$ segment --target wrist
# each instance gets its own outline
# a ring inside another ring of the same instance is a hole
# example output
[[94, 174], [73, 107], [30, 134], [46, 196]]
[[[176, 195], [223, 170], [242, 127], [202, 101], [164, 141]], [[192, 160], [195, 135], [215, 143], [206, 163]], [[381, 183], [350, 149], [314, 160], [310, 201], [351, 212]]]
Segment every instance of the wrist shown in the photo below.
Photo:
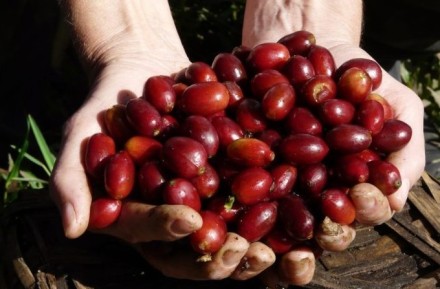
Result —
[[276, 0], [272, 1], [258, 0], [247, 0], [246, 5], [243, 29], [243, 44], [252, 47], [260, 43], [277, 41], [283, 36], [298, 30], [306, 30], [314, 34], [317, 40], [317, 45], [328, 46], [335, 46], [341, 44], [359, 45], [362, 23], [362, 0], [343, 0], [330, 2], [318, 0], [290, 0], [286, 1]]
[[188, 61], [176, 29], [167, 0], [160, 0], [152, 2], [138, 0], [110, 1], [64, 0], [62, 4], [73, 33], [75, 42], [80, 55], [88, 68], [93, 69], [95, 74], [100, 72], [101, 68], [116, 63], [129, 64], [154, 62], [150, 66], [154, 67], [164, 62]]

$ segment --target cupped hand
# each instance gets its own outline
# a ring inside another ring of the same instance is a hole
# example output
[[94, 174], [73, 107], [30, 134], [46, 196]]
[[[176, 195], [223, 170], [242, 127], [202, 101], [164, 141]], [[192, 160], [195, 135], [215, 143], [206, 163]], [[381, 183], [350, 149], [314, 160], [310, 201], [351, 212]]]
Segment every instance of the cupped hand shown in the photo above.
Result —
[[[384, 97], [390, 104], [394, 110], [396, 119], [406, 122], [412, 128], [412, 137], [409, 143], [402, 149], [389, 155], [387, 160], [394, 164], [399, 170], [402, 180], [402, 184], [398, 190], [385, 198], [378, 193], [375, 193], [368, 190], [365, 195], [365, 201], [361, 201], [362, 194], [357, 193], [358, 203], [358, 210], [369, 205], [372, 212], [381, 202], [389, 202], [390, 214], [376, 220], [369, 220], [368, 224], [375, 225], [380, 224], [391, 218], [393, 212], [401, 211], [406, 202], [410, 190], [420, 177], [425, 167], [425, 146], [423, 130], [423, 124], [424, 108], [421, 99], [413, 91], [390, 75], [386, 71], [382, 70], [382, 81], [380, 85], [374, 92]], [[363, 58], [374, 59], [366, 52], [357, 46], [344, 44], [327, 44], [323, 43], [322, 45], [328, 47], [332, 53], [335, 59], [337, 67], [347, 60], [354, 58]], [[361, 216], [358, 220], [362, 224], [364, 220]]]
[[[202, 223], [201, 216], [194, 210], [184, 205], [152, 205], [129, 200], [123, 202], [120, 216], [116, 222], [107, 228], [93, 231], [117, 237], [135, 246], [146, 260], [153, 266], [168, 277], [203, 280], [216, 279], [223, 279], [233, 275], [235, 279], [250, 279], [274, 263], [275, 257], [272, 251], [266, 246], [260, 243], [249, 244], [245, 239], [234, 233], [229, 233], [224, 245], [212, 258], [212, 262], [194, 262], [199, 257], [187, 248], [181, 248], [178, 241], [201, 227]], [[69, 120], [65, 127], [63, 141], [51, 179], [51, 196], [59, 208], [66, 237], [75, 238], [83, 234], [88, 228], [90, 209], [93, 194], [84, 169], [82, 158], [85, 140], [95, 133], [105, 131], [104, 125], [100, 117], [103, 111], [118, 103], [126, 103], [129, 99], [141, 96], [144, 83], [149, 76], [158, 75], [169, 75], [185, 67], [190, 63], [185, 59], [172, 66], [155, 65], [153, 69], [137, 61], [126, 62], [106, 68], [97, 78], [85, 103]]]
[[[382, 83], [374, 92], [386, 98], [393, 108], [396, 118], [407, 123], [412, 128], [412, 137], [409, 143], [402, 149], [389, 155], [387, 159], [397, 167], [401, 175], [402, 183], [399, 189], [391, 195], [385, 195], [377, 188], [370, 184], [363, 184], [353, 187], [349, 193], [356, 210], [356, 221], [361, 224], [372, 226], [381, 224], [389, 220], [395, 212], [401, 211], [407, 200], [410, 189], [420, 177], [424, 169], [425, 161], [423, 126], [423, 105], [419, 97], [411, 90], [382, 69]], [[275, 266], [263, 273], [262, 278], [269, 288], [274, 288], [290, 284], [297, 285], [307, 284], [312, 280], [315, 267], [315, 255], [311, 247], [296, 248], [280, 257]], [[356, 45], [335, 43], [320, 43], [317, 38], [317, 44], [328, 48], [334, 57], [337, 68], [346, 61], [353, 58], [364, 58], [373, 59], [369, 54]], [[351, 238], [333, 240], [321, 243], [322, 249], [333, 251], [332, 247], [337, 242], [342, 242], [345, 249], [353, 241], [355, 232], [353, 229], [349, 229]]]

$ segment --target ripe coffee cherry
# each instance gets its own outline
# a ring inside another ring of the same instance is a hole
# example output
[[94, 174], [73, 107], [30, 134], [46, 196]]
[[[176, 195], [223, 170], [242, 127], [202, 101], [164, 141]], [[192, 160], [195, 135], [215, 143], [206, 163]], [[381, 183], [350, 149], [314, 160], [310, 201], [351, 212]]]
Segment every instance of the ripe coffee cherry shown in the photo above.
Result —
[[277, 41], [284, 45], [288, 48], [290, 54], [293, 55], [299, 54], [304, 56], [308, 53], [312, 46], [316, 45], [316, 40], [315, 36], [311, 33], [304, 30], [300, 30], [284, 36]]
[[109, 135], [114, 139], [116, 143], [123, 143], [134, 134], [133, 129], [127, 118], [126, 113], [126, 106], [121, 104], [117, 104], [105, 110], [103, 120], [104, 118], [105, 127], [107, 130]]
[[183, 93], [183, 92], [188, 86], [188, 85], [182, 82], [176, 82], [172, 87], [175, 92], [176, 96], [176, 99], [180, 98]]
[[154, 138], [142, 136], [133, 136], [124, 144], [124, 148], [136, 164], [141, 165], [147, 161], [155, 159], [159, 159], [158, 158], [162, 149], [162, 144]]
[[265, 117], [263, 109], [261, 104], [262, 103], [255, 99], [248, 98], [241, 100], [237, 107], [236, 112], [236, 121], [245, 132], [254, 133], [261, 132], [266, 129], [267, 125], [267, 118]]
[[301, 195], [304, 195], [305, 198], [310, 198], [314, 200], [319, 200], [321, 193], [324, 189], [327, 184], [328, 176], [328, 171], [326, 166], [322, 163], [318, 163], [316, 164], [312, 164], [302, 167], [299, 173], [298, 180]]
[[149, 204], [159, 204], [162, 200], [162, 190], [163, 186], [166, 181], [166, 176], [162, 168], [157, 161], [153, 161], [144, 163], [139, 169], [137, 173], [137, 182], [140, 195], [143, 201]]
[[284, 119], [288, 114], [295, 104], [296, 96], [295, 92], [293, 88], [290, 84], [282, 83], [274, 86], [267, 91], [262, 100], [262, 109], [264, 114], [267, 119], [277, 121]]
[[270, 173], [264, 169], [259, 167], [252, 167], [241, 171], [234, 178], [231, 185], [231, 189], [237, 201], [245, 205], [252, 205], [257, 203], [261, 201], [268, 200], [270, 191], [273, 187], [273, 181], [272, 177]]
[[232, 196], [216, 196], [208, 200], [207, 209], [222, 217], [226, 223], [232, 223], [236, 221], [239, 215], [244, 209], [244, 205], [241, 204], [235, 201], [235, 198]]
[[384, 115], [383, 106], [378, 102], [374, 100], [363, 100], [358, 106], [355, 117], [356, 123], [364, 127], [371, 132], [372, 136], [378, 133], [382, 130], [384, 123]]
[[161, 117], [158, 111], [148, 102], [142, 98], [137, 98], [129, 101], [126, 106], [126, 112], [127, 118], [132, 126], [139, 134], [144, 136], [151, 137], [155, 136], [159, 133], [160, 129], [159, 129], [161, 122]]
[[372, 89], [372, 83], [371, 79], [367, 73], [363, 70], [357, 67], [353, 67], [348, 69], [342, 74], [337, 83], [338, 96], [354, 104], [357, 104], [361, 102], [371, 93]]
[[185, 71], [185, 78], [191, 83], [213, 82], [217, 82], [217, 77], [213, 69], [207, 64], [203, 62], [193, 62], [195, 63], [191, 63]]
[[196, 189], [193, 184], [189, 181], [185, 179], [181, 178], [174, 178], [165, 183], [163, 187], [163, 199], [166, 204], [177, 205], [185, 205], [199, 212], [201, 208], [201, 202], [200, 197]]
[[219, 188], [220, 184], [220, 179], [218, 174], [214, 167], [208, 163], [205, 165], [205, 169], [203, 173], [190, 179], [191, 183], [193, 184], [201, 198], [210, 198], [216, 193]]
[[382, 105], [384, 112], [384, 120], [394, 119], [395, 115], [394, 116], [394, 111], [390, 104], [384, 97], [379, 94], [375, 93], [370, 93], [366, 98], [365, 100], [374, 100], [378, 102]]
[[278, 70], [282, 68], [288, 60], [290, 56], [288, 49], [282, 44], [278, 43], [263, 43], [254, 47], [250, 52], [247, 58], [246, 62], [249, 67], [253, 71], [257, 73], [265, 70], [272, 69]]
[[325, 216], [327, 216], [334, 222], [341, 224], [348, 225], [354, 222], [356, 213], [354, 205], [351, 200], [348, 196], [345, 190], [340, 189], [336, 188], [329, 188], [322, 192], [321, 197], [321, 207]]
[[368, 163], [369, 162], [373, 160], [377, 160], [381, 159], [380, 155], [376, 152], [370, 149], [366, 149], [358, 153], [355, 154], [364, 161]]
[[173, 115], [168, 114], [166, 115], [162, 115], [161, 118], [161, 122], [159, 128], [159, 132], [156, 137], [159, 140], [164, 140], [172, 136], [176, 135], [177, 131], [180, 126], [179, 122], [178, 121]]
[[107, 227], [114, 223], [118, 218], [120, 214], [122, 206], [122, 201], [111, 198], [103, 197], [92, 201], [90, 209], [90, 214], [88, 228], [91, 229], [102, 229]]
[[373, 146], [378, 150], [385, 153], [389, 153], [397, 151], [403, 148], [410, 140], [412, 136], [412, 130], [410, 126], [404, 122], [396, 119], [391, 119], [384, 122], [382, 130], [373, 136]]
[[257, 135], [257, 138], [262, 141], [266, 143], [272, 150], [278, 147], [279, 144], [282, 138], [281, 134], [276, 130], [274, 129], [266, 129]]
[[367, 162], [358, 156], [358, 154], [350, 154], [348, 155], [344, 155], [339, 157], [336, 161], [336, 163], [333, 169], [333, 173], [338, 180], [342, 182], [342, 184], [346, 184], [350, 186], [355, 184], [362, 183], [367, 181], [369, 176], [369, 171], [368, 167]]
[[287, 131], [291, 134], [301, 134], [301, 133], [319, 136], [322, 134], [323, 127], [320, 121], [310, 110], [305, 107], [301, 107], [297, 106], [297, 107], [292, 108], [287, 117], [285, 123]]
[[330, 148], [338, 152], [345, 153], [356, 153], [368, 148], [372, 141], [372, 137], [369, 131], [361, 126], [350, 124], [342, 124], [328, 131], [325, 138], [327, 143]]
[[312, 64], [314, 68], [316, 75], [323, 75], [329, 77], [333, 77], [336, 69], [335, 61], [331, 53], [327, 48], [317, 45], [311, 46], [309, 51], [307, 57]]
[[173, 87], [174, 83], [173, 79], [167, 76], [153, 76], [148, 78], [145, 84], [143, 93], [143, 97], [161, 113], [163, 114], [171, 112], [173, 110], [176, 100], [176, 93]]
[[264, 238], [264, 243], [272, 249], [275, 254], [283, 254], [289, 252], [292, 248], [297, 242], [292, 239], [283, 229], [278, 226], [275, 226]]
[[213, 59], [212, 67], [216, 74], [219, 80], [223, 82], [225, 81], [240, 82], [247, 79], [247, 73], [240, 59], [231, 53], [220, 53]]
[[297, 179], [298, 169], [292, 165], [286, 164], [281, 164], [272, 168], [270, 172], [273, 180], [273, 187], [270, 193], [270, 199], [278, 199], [286, 196], [291, 193]]
[[275, 159], [275, 154], [266, 143], [258, 139], [254, 138], [242, 138], [234, 141], [228, 145], [227, 150], [227, 155], [229, 159], [238, 164], [249, 167], [253, 166], [262, 167], [269, 165], [271, 161]]
[[226, 87], [222, 83], [216, 82], [203, 82], [199, 83], [196, 83], [189, 86], [185, 89], [182, 95], [178, 100], [177, 103], [181, 111], [189, 115], [196, 115], [209, 116], [224, 110], [228, 106], [229, 100], [229, 93]]
[[307, 134], [297, 134], [291, 135], [283, 139], [279, 147], [280, 154], [284, 159], [292, 164], [297, 165], [304, 165], [318, 163], [322, 161], [326, 156], [329, 151], [329, 149], [327, 145], [323, 139], [319, 137]]
[[382, 79], [382, 71], [378, 63], [370, 59], [360, 58], [354, 58], [349, 60], [344, 63], [337, 69], [336, 74], [336, 80], [347, 70], [353, 67], [359, 68], [365, 71], [368, 75], [371, 80], [372, 84], [372, 90], [376, 89], [380, 86]]
[[389, 195], [393, 193], [399, 189], [402, 183], [400, 173], [398, 169], [392, 164], [386, 161], [382, 160], [375, 160], [368, 163], [369, 173], [369, 182], [381, 190], [384, 195]]
[[355, 115], [355, 109], [354, 105], [347, 101], [342, 99], [330, 99], [323, 102], [319, 107], [319, 116], [322, 122], [326, 125], [332, 127], [338, 126], [338, 125], [351, 123]]
[[293, 86], [299, 88], [306, 82], [314, 76], [315, 74], [314, 68], [312, 64], [307, 58], [300, 55], [293, 55], [287, 62], [284, 67], [283, 71], [287, 78]]
[[136, 176], [135, 175], [135, 165], [129, 154], [125, 151], [122, 150], [111, 156], [108, 161], [105, 167], [104, 176], [104, 180], [105, 188], [107, 192], [112, 198], [117, 199], [122, 199], [128, 196], [131, 192], [134, 186]]
[[307, 81], [304, 84], [301, 89], [301, 95], [305, 102], [310, 106], [317, 106], [321, 104], [327, 100], [335, 98], [337, 93], [336, 84], [332, 78], [328, 76], [324, 75], [315, 75]]
[[237, 223], [237, 233], [241, 236], [250, 242], [254, 242], [258, 241], [266, 235], [275, 226], [277, 214], [277, 206], [275, 202], [262, 202], [252, 206], [248, 208], [241, 214], [239, 219]]
[[289, 80], [280, 72], [276, 70], [270, 69], [256, 74], [252, 79], [250, 84], [252, 93], [256, 99], [261, 99], [270, 88], [277, 84], [284, 83], [289, 83]]
[[240, 100], [241, 100], [245, 97], [241, 88], [236, 82], [230, 81], [224, 81], [223, 83], [227, 89], [229, 93], [229, 98], [228, 109], [232, 110], [236, 108]]
[[182, 135], [192, 138], [197, 141], [203, 145], [206, 151], [209, 158], [215, 155], [219, 148], [219, 137], [215, 128], [209, 120], [205, 117], [196, 115], [192, 115], [187, 117], [183, 122], [182, 126], [180, 127], [180, 131]]
[[197, 253], [204, 254], [212, 254], [218, 251], [223, 245], [226, 239], [227, 227], [224, 221], [221, 217], [210, 211], [205, 210], [200, 212], [200, 216], [202, 217], [203, 224], [201, 228], [194, 232], [190, 234], [189, 238], [191, 246]]
[[315, 219], [313, 215], [308, 208], [302, 198], [296, 195], [291, 195], [286, 197], [279, 201], [278, 212], [279, 212], [278, 216], [283, 227], [286, 231], [289, 236], [295, 240], [300, 241], [309, 240], [313, 238], [313, 234], [315, 226]]
[[86, 172], [91, 176], [99, 180], [103, 175], [104, 168], [109, 157], [115, 154], [116, 150], [116, 146], [114, 140], [110, 137], [103, 133], [96, 133], [89, 138], [87, 142], [85, 153], [84, 161]]
[[164, 163], [168, 168], [179, 176], [185, 178], [191, 178], [201, 174], [204, 172], [208, 157], [205, 149], [202, 144], [188, 137], [176, 136], [177, 137], [172, 137], [165, 141], [163, 145], [162, 155]]
[[238, 45], [240, 46], [236, 46], [232, 49], [231, 53], [239, 59], [244, 63], [249, 55], [251, 48], [247, 46], [243, 45]]
[[232, 142], [243, 137], [244, 133], [242, 129], [235, 121], [230, 118], [226, 116], [216, 116], [211, 119], [211, 122], [217, 132], [219, 140], [219, 143], [222, 148], [226, 148]]

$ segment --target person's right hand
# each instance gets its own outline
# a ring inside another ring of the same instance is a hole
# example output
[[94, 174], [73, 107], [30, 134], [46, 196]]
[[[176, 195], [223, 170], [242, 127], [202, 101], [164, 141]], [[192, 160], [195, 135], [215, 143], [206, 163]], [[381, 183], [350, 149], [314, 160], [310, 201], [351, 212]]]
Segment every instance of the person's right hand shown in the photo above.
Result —
[[[59, 209], [65, 233], [68, 238], [78, 238], [88, 229], [92, 193], [83, 164], [83, 156], [86, 140], [93, 134], [106, 131], [100, 115], [107, 109], [118, 103], [123, 104], [132, 98], [141, 96], [146, 81], [150, 76], [161, 75], [172, 75], [190, 64], [179, 38], [166, 0], [158, 0], [153, 3], [142, 1], [115, 1], [111, 2], [63, 0], [74, 34], [79, 45], [79, 51], [88, 69], [93, 68], [94, 72], [90, 93], [82, 106], [66, 123], [61, 146], [51, 178], [50, 187], [51, 195]], [[246, 262], [247, 273], [241, 275], [239, 279], [248, 279], [264, 270], [274, 262], [275, 257], [272, 251], [265, 246], [262, 251], [258, 243], [250, 244], [243, 238], [230, 232], [223, 247], [212, 257], [212, 262], [193, 262], [198, 256], [186, 248], [181, 249], [178, 240], [188, 235], [202, 226], [201, 216], [194, 210], [184, 205], [165, 205], [155, 206], [129, 200], [123, 202], [122, 209], [119, 219], [109, 227], [95, 232], [111, 235], [134, 245], [147, 261], [166, 276], [188, 279], [224, 279], [239, 271], [242, 262]]]
[[[173, 65], [165, 66], [163, 60], [156, 64], [151, 57], [142, 61], [138, 58], [131, 61], [122, 61], [106, 67], [97, 77], [87, 101], [71, 118], [65, 126], [63, 141], [51, 179], [51, 193], [60, 211], [66, 236], [70, 238], [75, 238], [81, 235], [87, 230], [91, 203], [93, 193], [87, 179], [82, 160], [84, 146], [87, 138], [95, 133], [105, 131], [100, 116], [104, 110], [111, 107], [117, 103], [125, 103], [128, 99], [140, 96], [145, 80], [151, 75], [169, 75], [190, 63], [186, 58], [173, 58]], [[164, 241], [160, 247], [173, 247], [174, 243], [168, 241], [175, 241], [188, 235], [202, 226], [201, 216], [191, 208], [181, 205], [165, 205], [155, 206], [133, 201], [123, 201], [121, 214], [117, 222], [106, 228], [95, 232], [111, 235], [116, 237], [136, 246], [149, 263], [167, 276], [190, 279], [222, 279], [228, 277], [236, 268], [247, 251], [249, 244], [245, 239], [235, 234], [229, 234], [226, 242], [220, 251], [215, 254], [212, 262], [202, 263], [193, 262], [198, 256], [187, 252], [173, 249], [174, 258], [163, 259], [165, 252], [157, 249], [158, 244], [151, 241]], [[186, 256], [181, 258], [175, 256]]]

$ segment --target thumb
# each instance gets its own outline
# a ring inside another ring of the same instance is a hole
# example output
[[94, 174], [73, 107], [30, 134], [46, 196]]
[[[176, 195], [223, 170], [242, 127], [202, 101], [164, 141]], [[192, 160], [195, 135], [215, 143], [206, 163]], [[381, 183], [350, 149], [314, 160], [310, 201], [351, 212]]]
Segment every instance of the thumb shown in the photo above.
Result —
[[77, 140], [73, 139], [65, 141], [57, 160], [56, 164], [51, 176], [50, 185], [50, 192], [51, 196], [58, 208], [60, 213], [65, 234], [69, 238], [76, 238], [83, 234], [87, 229], [89, 218], [91, 202], [91, 195], [89, 186], [85, 172], [80, 158], [82, 144], [80, 139]]

